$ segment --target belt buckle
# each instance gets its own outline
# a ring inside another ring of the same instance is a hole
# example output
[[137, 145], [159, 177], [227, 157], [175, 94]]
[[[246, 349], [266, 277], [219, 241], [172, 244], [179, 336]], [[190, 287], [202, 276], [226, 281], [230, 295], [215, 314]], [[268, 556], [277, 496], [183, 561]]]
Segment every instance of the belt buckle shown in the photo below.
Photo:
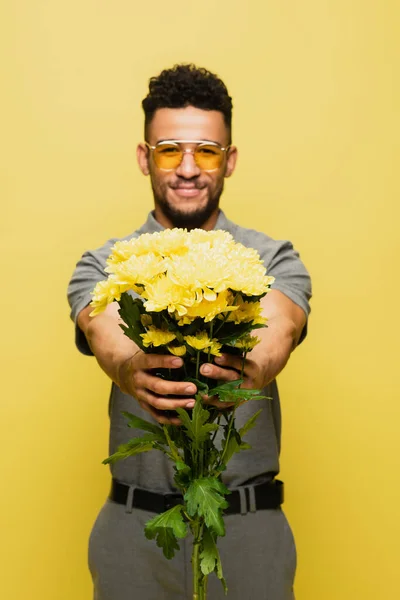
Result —
[[164, 510], [168, 510], [180, 504], [183, 504], [183, 497], [181, 493], [177, 492], [172, 492], [174, 493], [170, 493], [164, 494]]

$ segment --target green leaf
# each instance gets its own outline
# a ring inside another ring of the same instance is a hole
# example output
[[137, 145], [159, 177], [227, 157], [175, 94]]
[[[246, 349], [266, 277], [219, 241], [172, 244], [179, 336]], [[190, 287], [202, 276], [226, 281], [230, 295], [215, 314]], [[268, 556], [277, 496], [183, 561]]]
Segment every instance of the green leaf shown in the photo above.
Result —
[[148, 433], [140, 438], [133, 438], [128, 443], [120, 445], [117, 449], [117, 451], [104, 460], [102, 464], [111, 464], [137, 454], [149, 451], [155, 448], [162, 450], [162, 447], [159, 447], [159, 440], [157, 435]]
[[187, 534], [187, 526], [182, 516], [183, 506], [178, 505], [155, 517], [146, 523], [145, 532], [147, 539], [152, 539], [156, 538], [157, 545], [163, 549], [164, 556], [168, 559], [174, 558], [175, 550], [179, 550], [179, 545], [176, 538], [184, 538]]
[[218, 549], [213, 534], [205, 527], [204, 529], [202, 543], [202, 551], [200, 555], [200, 566], [202, 573], [206, 576], [215, 571], [216, 575], [220, 579], [226, 595], [227, 591], [226, 581], [223, 577], [222, 566]]
[[226, 322], [223, 326], [218, 333], [218, 341], [223, 344], [234, 344], [235, 341], [254, 330], [254, 329], [263, 328], [266, 326], [263, 324], [254, 325], [250, 323], [242, 323], [238, 325], [230, 322]]
[[233, 429], [232, 434], [235, 438], [235, 439], [239, 446], [242, 442], [240, 434], [236, 429]]
[[189, 485], [192, 478], [192, 473], [190, 467], [181, 461], [176, 462], [174, 467], [176, 472], [174, 477], [174, 481], [177, 487], [184, 491]]
[[163, 551], [164, 556], [168, 559], [172, 559], [175, 555], [175, 550], [179, 551], [180, 547], [174, 534], [171, 528], [160, 528], [157, 532], [152, 538], [147, 534], [148, 539], [152, 539], [156, 538], [157, 546], [161, 547]]
[[167, 442], [171, 452], [171, 456], [172, 456], [174, 460], [180, 462], [182, 459], [181, 455], [180, 455], [177, 447], [173, 441], [172, 440], [169, 434], [168, 428], [165, 424], [163, 427], [163, 431], [165, 438], [166, 442]]
[[234, 453], [239, 451], [240, 450], [240, 446], [237, 441], [234, 435], [231, 434], [228, 442], [226, 445], [226, 440], [222, 447], [223, 453], [223, 461], [225, 465], [227, 464], [232, 457]]
[[[231, 431], [228, 443], [226, 443], [226, 437], [224, 438], [222, 446], [222, 450], [223, 462], [226, 465], [231, 459], [234, 454], [242, 450], [251, 449], [251, 445], [245, 442], [241, 439], [255, 424], [258, 417], [262, 411], [262, 409], [260, 409], [248, 420], [242, 428], [238, 432], [234, 427], [234, 421], [233, 423], [233, 427]], [[224, 426], [226, 436], [228, 432], [228, 426]]]
[[235, 421], [233, 421], [233, 426], [230, 433], [228, 443], [227, 438], [229, 428], [228, 424], [224, 427], [225, 435], [222, 445], [222, 450], [221, 457], [222, 455], [223, 464], [226, 465], [231, 459], [234, 454], [239, 451], [251, 448], [251, 446], [242, 441], [240, 433], [235, 428]]
[[218, 395], [220, 391], [223, 393], [226, 391], [229, 391], [237, 389], [244, 381], [243, 379], [235, 379], [237, 380], [229, 381], [225, 382], [209, 390], [209, 394], [216, 395]]
[[209, 433], [218, 429], [217, 423], [206, 423], [210, 415], [209, 411], [202, 408], [201, 400], [198, 397], [195, 406], [192, 412], [192, 420], [186, 410], [179, 408], [176, 409], [182, 422], [182, 426], [186, 429], [188, 435], [196, 445], [208, 439]]
[[244, 450], [251, 449], [252, 447], [251, 445], [245, 442], [242, 442], [240, 446], [240, 450]]
[[162, 440], [167, 443], [166, 437], [165, 437], [163, 429], [159, 426], [142, 419], [131, 413], [123, 410], [122, 415], [128, 419], [128, 427], [135, 428], [150, 432], [160, 437], [160, 441]]
[[210, 467], [212, 469], [219, 461], [220, 452], [214, 445], [214, 444], [210, 442], [210, 447], [205, 448], [205, 452], [206, 468]]
[[256, 400], [267, 399], [267, 397], [260, 394], [260, 390], [238, 388], [243, 383], [244, 379], [239, 379], [234, 381], [226, 382], [208, 391], [208, 395], [218, 395], [219, 401], [224, 402], [233, 403], [240, 400], [247, 401], [252, 399]]
[[177, 471], [185, 471], [189, 470], [190, 472], [190, 467], [183, 462], [181, 461], [179, 461], [175, 464]]
[[224, 496], [230, 492], [220, 480], [212, 477], [195, 479], [190, 485], [185, 495], [185, 499], [188, 513], [191, 516], [197, 515], [204, 518], [207, 526], [215, 535], [225, 536], [225, 529], [224, 522], [222, 518], [222, 509], [227, 508], [229, 505]]
[[255, 423], [262, 411], [262, 409], [260, 409], [240, 428], [239, 432], [241, 437], [243, 437], [250, 429], [254, 427]]
[[146, 312], [142, 302], [139, 298], [133, 299], [129, 293], [123, 292], [118, 303], [120, 307], [118, 312], [125, 324], [120, 324], [121, 328], [127, 336], [135, 342], [142, 350], [146, 351], [146, 349], [143, 345], [143, 340], [139, 334], [146, 332], [141, 322], [141, 315]]
[[157, 515], [146, 523], [145, 530], [146, 537], [150, 539], [154, 539], [156, 530], [160, 528], [171, 528], [174, 534], [178, 538], [184, 538], [187, 534], [187, 525], [184, 520], [182, 514], [184, 507], [180, 503], [165, 512]]

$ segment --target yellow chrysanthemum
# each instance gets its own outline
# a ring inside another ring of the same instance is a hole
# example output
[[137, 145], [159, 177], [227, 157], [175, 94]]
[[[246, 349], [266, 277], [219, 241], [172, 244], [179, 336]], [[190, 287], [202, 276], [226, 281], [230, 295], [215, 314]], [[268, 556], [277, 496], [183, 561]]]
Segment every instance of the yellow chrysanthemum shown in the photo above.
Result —
[[258, 324], [266, 324], [267, 319], [261, 316], [261, 312], [262, 310], [260, 302], [244, 302], [239, 294], [236, 302], [237, 306], [237, 310], [229, 315], [226, 320], [233, 322], [237, 324], [243, 323], [247, 323], [251, 322], [253, 325]]
[[257, 337], [249, 334], [245, 336], [244, 336], [238, 340], [233, 344], [230, 345], [232, 345], [236, 348], [243, 350], [244, 352], [248, 352], [252, 350], [261, 340]]
[[232, 293], [226, 290], [217, 295], [216, 299], [213, 301], [209, 301], [204, 298], [199, 302], [188, 308], [186, 313], [178, 320], [178, 324], [181, 325], [189, 323], [196, 318], [200, 317], [206, 322], [210, 321], [220, 314], [230, 311], [235, 312], [238, 308], [238, 306], [232, 305], [233, 297]]
[[159, 232], [156, 238], [156, 246], [157, 250], [162, 256], [167, 257], [174, 255], [183, 255], [188, 252], [187, 241], [188, 237], [188, 233], [186, 229], [172, 228], [174, 229], [167, 229], [161, 232]]
[[97, 283], [92, 293], [93, 299], [89, 305], [93, 307], [93, 311], [89, 315], [93, 317], [104, 311], [108, 304], [110, 304], [115, 301], [119, 301], [122, 293], [126, 291], [130, 287], [121, 285], [112, 278], [107, 278], [109, 279]]
[[185, 355], [186, 353], [186, 346], [184, 345], [176, 346], [172, 345], [168, 345], [167, 348], [168, 349], [170, 353], [174, 354], [176, 356], [181, 357]]
[[159, 329], [154, 326], [150, 326], [145, 334], [140, 334], [143, 340], [143, 344], [145, 347], [154, 346], [160, 346], [168, 344], [176, 338], [175, 334], [171, 332]]
[[189, 247], [197, 248], [201, 245], [218, 248], [226, 250], [226, 248], [235, 244], [234, 240], [231, 234], [223, 230], [217, 230], [207, 231], [200, 229], [194, 229], [189, 232], [187, 242]]
[[180, 316], [187, 312], [187, 308], [193, 305], [196, 299], [196, 295], [190, 289], [177, 285], [164, 275], [159, 277], [152, 283], [147, 285], [145, 290], [142, 295], [146, 300], [144, 304], [147, 311], [152, 312], [159, 312], [166, 309], [171, 313], [176, 313]]
[[[166, 260], [154, 253], [149, 253], [139, 257], [133, 255], [126, 261], [117, 263], [109, 264], [104, 271], [113, 274], [115, 280], [122, 284], [128, 284], [133, 290], [138, 285], [146, 286], [147, 284], [152, 282], [154, 278], [163, 273], [167, 270], [168, 264]], [[142, 290], [135, 289], [138, 293]]]
[[222, 355], [219, 352], [222, 346], [215, 338], [211, 339], [206, 331], [202, 331], [193, 336], [189, 335], [184, 337], [185, 342], [190, 346], [196, 350], [209, 352], [214, 355], [218, 356]]
[[229, 260], [233, 262], [237, 261], [248, 264], [262, 264], [260, 258], [258, 251], [253, 248], [245, 246], [237, 241], [230, 247], [229, 252]]
[[203, 296], [209, 301], [215, 300], [216, 294], [229, 288], [230, 286], [230, 266], [226, 255], [217, 251], [215, 248], [202, 249], [201, 245], [193, 248], [184, 256], [175, 257], [171, 260], [168, 270], [168, 276], [175, 284], [191, 289], [200, 295], [200, 300]]
[[110, 276], [108, 281], [101, 284], [95, 291], [92, 305], [94, 309], [93, 314], [97, 314], [114, 300], [119, 300], [121, 293], [129, 289], [134, 291], [145, 299], [145, 308], [151, 312], [166, 310], [173, 315], [180, 325], [188, 324], [198, 317], [208, 322], [227, 311], [233, 311], [228, 320], [236, 323], [247, 322], [254, 324], [264, 323], [263, 319], [253, 306], [243, 306], [240, 312], [233, 304], [229, 290], [250, 296], [258, 296], [267, 292], [274, 278], [266, 276], [265, 269], [257, 251], [235, 242], [231, 234], [221, 230], [208, 231], [200, 230], [188, 231], [176, 228], [150, 234], [146, 233], [130, 240], [123, 240], [115, 243], [106, 269]]
[[184, 336], [184, 340], [188, 345], [197, 350], [201, 350], [208, 349], [213, 341], [209, 337], [207, 331], [202, 331], [194, 335], [190, 335]]
[[186, 242], [188, 233], [186, 229], [173, 228], [175, 229], [167, 229], [160, 232], [156, 232], [152, 234], [147, 233], [142, 235], [133, 241], [132, 248], [133, 253], [137, 256], [142, 256], [148, 253], [155, 253], [162, 257], [167, 257], [174, 254], [185, 254], [188, 250]]
[[117, 241], [111, 249], [112, 253], [107, 260], [108, 265], [115, 264], [129, 259], [134, 253], [134, 245], [137, 239], [133, 238], [134, 239]]
[[231, 279], [231, 289], [238, 291], [248, 296], [259, 296], [266, 293], [273, 282], [275, 278], [270, 276], [266, 276], [265, 269], [262, 264], [248, 264], [238, 261]]
[[211, 354], [218, 357], [222, 355], [220, 351], [222, 347], [222, 344], [217, 341], [218, 340], [213, 339], [210, 346], [209, 350], [210, 354]]

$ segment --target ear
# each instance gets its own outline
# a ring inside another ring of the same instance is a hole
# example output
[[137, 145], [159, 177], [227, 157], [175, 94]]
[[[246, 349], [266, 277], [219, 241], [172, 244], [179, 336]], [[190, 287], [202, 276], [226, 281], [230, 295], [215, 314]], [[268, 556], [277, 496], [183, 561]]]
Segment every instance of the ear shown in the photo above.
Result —
[[143, 143], [139, 143], [141, 144], [138, 144], [136, 152], [138, 164], [140, 169], [144, 175], [148, 176], [150, 171], [149, 168], [149, 150], [147, 146]]
[[227, 159], [227, 163], [226, 168], [225, 177], [230, 177], [233, 173], [235, 169], [238, 156], [238, 151], [236, 147], [235, 146], [231, 146], [227, 152], [228, 154]]

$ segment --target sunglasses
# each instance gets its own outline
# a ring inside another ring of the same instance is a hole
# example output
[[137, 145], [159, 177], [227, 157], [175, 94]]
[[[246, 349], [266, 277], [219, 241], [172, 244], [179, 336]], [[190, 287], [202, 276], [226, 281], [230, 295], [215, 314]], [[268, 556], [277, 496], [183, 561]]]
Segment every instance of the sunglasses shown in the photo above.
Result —
[[[186, 153], [193, 154], [194, 160], [196, 164], [201, 170], [208, 171], [213, 171], [219, 169], [222, 165], [227, 151], [229, 150], [230, 146], [224, 147], [215, 142], [200, 140], [166, 140], [159, 142], [154, 146], [146, 142], [145, 143], [152, 153], [154, 162], [159, 169], [168, 171], [177, 169], [180, 165]], [[195, 148], [183, 148], [181, 144], [196, 144]]]

